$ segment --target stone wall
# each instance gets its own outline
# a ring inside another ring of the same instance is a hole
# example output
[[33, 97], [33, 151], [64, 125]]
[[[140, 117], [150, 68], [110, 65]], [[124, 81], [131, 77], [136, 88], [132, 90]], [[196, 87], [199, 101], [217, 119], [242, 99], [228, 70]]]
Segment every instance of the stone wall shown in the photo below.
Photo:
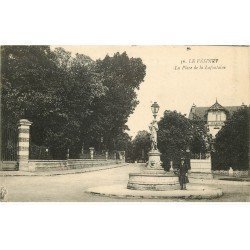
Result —
[[238, 170], [234, 171], [233, 172], [233, 176], [236, 177], [248, 177], [248, 170], [243, 171], [242, 169], [242, 171]]
[[40, 171], [61, 170], [78, 169], [82, 168], [98, 166], [107, 166], [116, 164], [125, 163], [125, 151], [118, 151], [119, 158], [117, 159], [115, 155], [116, 160], [112, 159], [108, 159], [108, 151], [105, 155], [105, 159], [95, 159], [94, 154], [94, 148], [91, 146], [90, 151], [91, 159], [69, 159], [69, 148], [67, 155], [67, 160], [30, 160], [29, 153], [30, 131], [30, 127], [33, 123], [25, 119], [20, 119], [18, 127], [18, 141], [17, 154], [18, 158], [16, 162], [4, 162], [0, 161], [0, 171], [4, 170], [8, 171], [12, 170], [29, 171]]
[[68, 161], [68, 165], [69, 169], [76, 169], [88, 167], [99, 166], [105, 166], [112, 165], [120, 163], [124, 162], [123, 161], [117, 160], [113, 160], [95, 159], [69, 159]]
[[220, 175], [229, 176], [229, 170], [212, 170], [212, 173], [216, 175]]
[[65, 160], [29, 160], [28, 167], [29, 165], [29, 171], [40, 171], [57, 170], [65, 170], [70, 169], [67, 166], [67, 161]]
[[18, 166], [17, 161], [1, 161], [0, 164], [0, 171], [16, 171], [18, 170]]
[[101, 160], [96, 159], [90, 160], [92, 159], [70, 159], [68, 160], [29, 160], [29, 171], [46, 171], [61, 170], [78, 169], [91, 167], [98, 166], [106, 166], [118, 164], [123, 162], [124, 161], [108, 160], [99, 159]]
[[[248, 170], [235, 170], [233, 171], [231, 176], [238, 177], [247, 177], [248, 175]], [[229, 170], [214, 170], [211, 172], [215, 175], [229, 176], [230, 174], [229, 175]]]

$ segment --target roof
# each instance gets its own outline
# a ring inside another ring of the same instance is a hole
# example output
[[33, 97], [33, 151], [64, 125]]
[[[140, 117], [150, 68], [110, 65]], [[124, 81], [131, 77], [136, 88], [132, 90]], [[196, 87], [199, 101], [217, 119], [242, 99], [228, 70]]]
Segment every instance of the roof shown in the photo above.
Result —
[[224, 107], [218, 103], [217, 98], [215, 104], [214, 104], [207, 110], [211, 111], [215, 111], [214, 110], [216, 111], [218, 110], [222, 110], [226, 111]]
[[204, 118], [205, 120], [205, 115], [207, 112], [209, 108], [210, 107], [196, 107], [192, 106], [191, 111], [190, 109], [189, 117], [187, 118], [192, 119], [195, 117], [193, 116], [197, 116], [203, 119]]
[[198, 107], [193, 104], [190, 111], [189, 116], [188, 118], [192, 120], [193, 118], [194, 120], [194, 116], [196, 116], [202, 119], [206, 120], [206, 116], [208, 111], [219, 110], [223, 110], [231, 115], [236, 111], [242, 107], [243, 106], [224, 106], [224, 107], [221, 105], [216, 101], [216, 103], [210, 107]]

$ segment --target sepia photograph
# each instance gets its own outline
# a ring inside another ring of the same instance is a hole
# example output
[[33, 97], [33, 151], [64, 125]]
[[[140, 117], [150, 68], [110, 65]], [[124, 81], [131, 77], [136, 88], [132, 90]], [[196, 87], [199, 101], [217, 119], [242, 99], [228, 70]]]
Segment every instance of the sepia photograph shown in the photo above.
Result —
[[250, 46], [184, 45], [180, 46], [162, 45], [147, 46], [139, 45], [122, 46], [34, 45], [2, 45], [1, 50], [1, 122], [0, 202], [177, 202], [250, 202], [249, 145], [250, 90], [249, 73]]
[[0, 31], [0, 248], [6, 250], [18, 249], [33, 250], [55, 249], [64, 250], [114, 250], [161, 250], [170, 249], [176, 250], [247, 249], [249, 244], [250, 166], [250, 72], [249, 2], [244, 0], [231, 1], [161, 0], [153, 1], [119, 0], [68, 0], [54, 1], [10, 0], [1, 2]]

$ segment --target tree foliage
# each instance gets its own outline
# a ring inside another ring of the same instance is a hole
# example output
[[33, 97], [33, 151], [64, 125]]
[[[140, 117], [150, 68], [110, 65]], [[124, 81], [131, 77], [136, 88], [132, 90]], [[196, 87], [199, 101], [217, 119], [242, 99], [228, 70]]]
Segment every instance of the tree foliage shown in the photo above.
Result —
[[[162, 154], [161, 159], [163, 163], [163, 166], [167, 171], [170, 167], [170, 161], [173, 161], [174, 165], [178, 165], [180, 161], [181, 157], [186, 157], [187, 159], [195, 155], [195, 154], [206, 153], [210, 150], [210, 137], [207, 133], [206, 125], [204, 121], [198, 118], [198, 117], [193, 120], [190, 120], [180, 113], [173, 111], [166, 110], [163, 116], [160, 120], [158, 124], [159, 128], [158, 135], [158, 148]], [[143, 130], [145, 131], [139, 131], [136, 136], [132, 142], [132, 147], [131, 158], [133, 161], [138, 160], [148, 160], [148, 153], [151, 149], [150, 138], [150, 132]], [[186, 152], [190, 148], [190, 153]]]
[[[184, 157], [187, 159], [191, 157], [195, 154], [207, 152], [208, 148], [208, 139], [205, 124], [202, 120], [198, 119], [190, 120], [180, 113], [173, 111], [166, 110], [163, 116], [159, 122], [158, 141], [158, 145], [159, 149], [162, 154], [161, 159], [163, 163], [163, 167], [166, 169], [170, 169], [170, 161], [173, 161], [174, 167], [179, 164], [181, 158]], [[190, 154], [188, 151], [189, 148]]]
[[168, 169], [170, 165], [170, 161], [173, 161], [175, 165], [179, 163], [181, 157], [184, 157], [186, 150], [189, 146], [191, 141], [192, 131], [192, 126], [191, 121], [181, 114], [175, 111], [168, 111], [168, 110], [164, 112], [164, 116], [161, 119], [158, 124], [159, 128], [158, 135], [158, 145], [159, 149], [162, 154], [161, 159], [163, 162], [163, 168]]
[[142, 130], [144, 131], [139, 131], [135, 137], [132, 142], [132, 146], [131, 159], [134, 161], [142, 161], [144, 162], [148, 160], [148, 153], [150, 150], [151, 145], [150, 142], [150, 134], [148, 131]]
[[191, 139], [192, 138], [190, 145], [190, 149], [192, 153], [192, 157], [197, 157], [197, 155], [204, 154], [205, 154], [211, 151], [211, 147], [212, 135], [208, 133], [207, 124], [206, 126], [206, 121], [197, 116], [194, 116], [192, 120], [191, 119], [192, 133]]
[[1, 46], [2, 72], [2, 99], [1, 108], [5, 124], [17, 124], [19, 119], [24, 118], [31, 120], [33, 124], [31, 128], [31, 141], [38, 145], [48, 145], [55, 158], [60, 158], [66, 154], [66, 148], [72, 148], [76, 157], [84, 142], [85, 147], [93, 146], [97, 148], [100, 143], [100, 138], [104, 138], [105, 147], [115, 147], [121, 137], [128, 138], [125, 132], [127, 119], [134, 109], [138, 102], [135, 90], [138, 89], [145, 76], [145, 66], [139, 58], [129, 58], [126, 53], [121, 54], [117, 53], [112, 57], [107, 56], [102, 60], [94, 61], [87, 56], [80, 54], [73, 56], [62, 48], [58, 48], [52, 51], [49, 46]]
[[128, 118], [133, 112], [138, 103], [137, 96], [135, 90], [139, 90], [140, 83], [144, 80], [146, 67], [139, 58], [129, 58], [125, 52], [123, 54], [117, 53], [112, 57], [107, 55], [103, 60], [98, 60], [96, 64], [97, 71], [102, 77], [104, 86], [107, 90], [105, 95], [101, 98], [96, 98], [93, 103], [93, 108], [95, 112], [91, 121], [90, 132], [89, 132], [92, 136], [93, 140], [104, 136], [104, 140], [110, 149], [114, 145], [113, 141], [128, 128], [126, 125]]
[[212, 158], [213, 164], [213, 169], [229, 169], [231, 166], [235, 170], [245, 170], [249, 168], [249, 161], [248, 157], [249, 149], [249, 116], [250, 118], [249, 112], [249, 108], [245, 107], [247, 108], [242, 108], [235, 112], [226, 122], [223, 128], [217, 133], [215, 140], [215, 146], [214, 144], [215, 151]]

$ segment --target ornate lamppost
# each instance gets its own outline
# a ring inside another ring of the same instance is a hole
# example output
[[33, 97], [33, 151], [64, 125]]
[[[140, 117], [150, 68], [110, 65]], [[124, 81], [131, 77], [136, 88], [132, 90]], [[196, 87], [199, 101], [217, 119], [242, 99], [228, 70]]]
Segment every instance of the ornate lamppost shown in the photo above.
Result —
[[151, 108], [153, 115], [154, 118], [149, 127], [150, 131], [150, 135], [151, 149], [149, 153], [148, 152], [149, 159], [147, 165], [148, 168], [153, 169], [161, 169], [162, 171], [162, 166], [161, 168], [162, 163], [160, 159], [160, 156], [161, 154], [158, 149], [157, 142], [157, 136], [158, 126], [156, 118], [160, 108], [156, 101], [151, 106]]
[[160, 107], [159, 106], [157, 102], [155, 102], [151, 105], [151, 108], [153, 115], [155, 121]]
[[188, 146], [186, 150], [186, 161], [188, 162], [186, 162], [188, 165], [188, 169], [190, 169], [191, 168], [190, 163], [191, 155], [190, 157], [191, 152], [189, 146]]

